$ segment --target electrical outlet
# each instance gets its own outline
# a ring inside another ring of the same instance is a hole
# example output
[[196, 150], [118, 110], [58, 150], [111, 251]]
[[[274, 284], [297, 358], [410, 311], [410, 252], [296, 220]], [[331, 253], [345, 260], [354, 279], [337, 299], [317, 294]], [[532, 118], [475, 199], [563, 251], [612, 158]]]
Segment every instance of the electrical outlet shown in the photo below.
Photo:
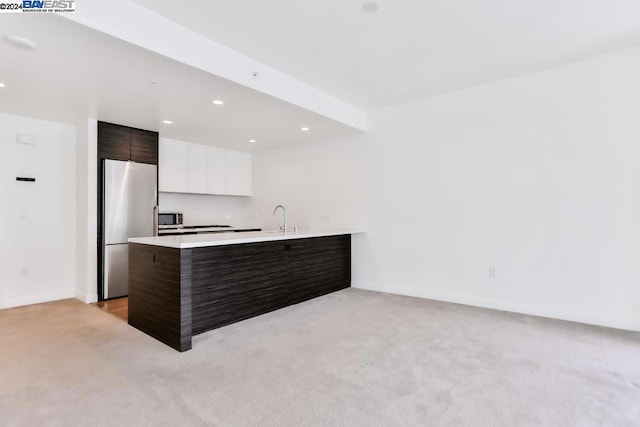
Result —
[[490, 278], [495, 279], [497, 276], [497, 272], [495, 267], [489, 267], [488, 273], [489, 277]]
[[226, 215], [225, 219], [227, 220], [231, 220], [232, 218], [232, 216], [230, 215]]
[[321, 221], [330, 221], [332, 218], [332, 216], [330, 215], [321, 215], [320, 218]]
[[24, 221], [31, 221], [33, 218], [33, 212], [30, 210], [26, 210], [21, 213], [21, 219]]
[[21, 268], [20, 273], [21, 277], [27, 277], [28, 275], [28, 269], [26, 267], [22, 267], [24, 268]]

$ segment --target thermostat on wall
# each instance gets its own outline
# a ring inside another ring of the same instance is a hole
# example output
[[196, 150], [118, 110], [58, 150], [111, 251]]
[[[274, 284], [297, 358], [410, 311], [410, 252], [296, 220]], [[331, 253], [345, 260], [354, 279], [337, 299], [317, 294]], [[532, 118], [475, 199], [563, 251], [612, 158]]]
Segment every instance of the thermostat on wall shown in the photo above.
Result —
[[21, 134], [17, 134], [17, 143], [29, 145], [35, 145], [36, 143], [36, 139], [34, 135]]

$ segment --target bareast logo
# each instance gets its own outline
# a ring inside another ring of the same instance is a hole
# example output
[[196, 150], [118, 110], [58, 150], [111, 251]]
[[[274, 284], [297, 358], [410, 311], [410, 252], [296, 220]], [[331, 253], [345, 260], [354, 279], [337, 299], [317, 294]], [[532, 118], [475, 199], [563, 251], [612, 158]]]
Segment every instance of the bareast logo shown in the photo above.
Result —
[[75, 0], [33, 0], [11, 1], [4, 1], [0, 0], [0, 12], [14, 12], [12, 13], [21, 12], [74, 12]]
[[23, 11], [25, 9], [66, 9], [66, 10], [74, 8], [74, 0], [22, 0]]

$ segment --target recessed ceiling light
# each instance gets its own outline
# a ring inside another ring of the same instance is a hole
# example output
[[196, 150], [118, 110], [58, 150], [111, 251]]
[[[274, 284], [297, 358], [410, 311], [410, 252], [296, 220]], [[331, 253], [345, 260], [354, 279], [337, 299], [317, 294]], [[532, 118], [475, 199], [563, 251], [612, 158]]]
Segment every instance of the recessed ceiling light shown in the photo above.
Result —
[[310, 130], [309, 127], [301, 127], [301, 131], [306, 132]]
[[173, 123], [171, 120], [163, 120], [162, 122], [165, 124], [169, 125]]
[[249, 143], [255, 143], [258, 142], [254, 139], [251, 139], [250, 138]]
[[365, 2], [362, 6], [362, 11], [366, 13], [370, 13], [375, 12], [379, 9], [379, 4], [375, 2]]
[[21, 36], [13, 35], [5, 35], [4, 38], [5, 41], [15, 47], [26, 50], [33, 50], [38, 46], [35, 42], [27, 38]]
[[0, 82], [0, 88], [4, 88], [6, 85], [4, 83]]
[[218, 105], [223, 105], [224, 103], [224, 101], [217, 99], [213, 101], [213, 104]]

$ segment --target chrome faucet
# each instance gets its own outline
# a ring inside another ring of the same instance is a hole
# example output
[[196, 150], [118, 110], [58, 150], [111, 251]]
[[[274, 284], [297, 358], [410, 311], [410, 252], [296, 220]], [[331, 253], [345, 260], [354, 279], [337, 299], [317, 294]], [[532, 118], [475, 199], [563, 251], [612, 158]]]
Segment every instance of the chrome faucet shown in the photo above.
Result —
[[273, 213], [274, 216], [279, 207], [280, 208], [281, 208], [283, 212], [283, 224], [280, 228], [280, 230], [285, 231], [287, 231], [286, 211], [286, 208], [282, 205], [277, 205], [274, 210]]

